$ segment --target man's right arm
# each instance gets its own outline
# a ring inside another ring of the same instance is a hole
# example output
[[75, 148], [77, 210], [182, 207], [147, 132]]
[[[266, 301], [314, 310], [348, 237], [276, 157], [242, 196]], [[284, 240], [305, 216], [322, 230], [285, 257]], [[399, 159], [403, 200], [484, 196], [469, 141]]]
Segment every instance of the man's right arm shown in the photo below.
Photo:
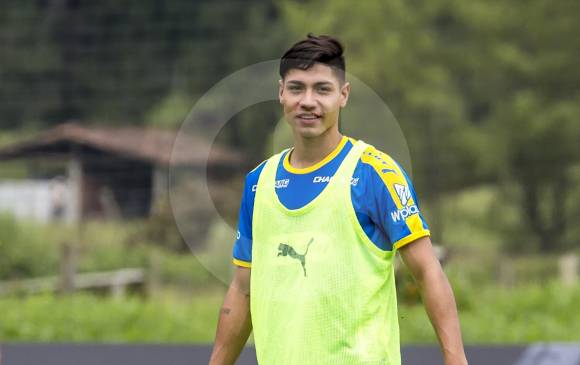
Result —
[[251, 269], [238, 266], [226, 295], [221, 309], [213, 351], [208, 365], [233, 365], [239, 356], [252, 330], [250, 310], [250, 285]]

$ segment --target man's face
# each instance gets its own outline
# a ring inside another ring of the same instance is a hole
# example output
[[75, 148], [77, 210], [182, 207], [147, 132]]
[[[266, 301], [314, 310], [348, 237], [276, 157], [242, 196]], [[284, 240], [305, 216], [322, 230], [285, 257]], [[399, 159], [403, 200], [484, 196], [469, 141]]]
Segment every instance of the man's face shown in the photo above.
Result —
[[280, 82], [279, 89], [279, 99], [283, 107], [285, 118], [293, 130], [294, 134], [306, 138], [316, 138], [332, 128], [338, 129], [338, 120], [340, 109], [346, 105], [350, 89], [348, 81], [341, 85], [337, 76], [331, 67], [317, 62], [307, 70], [291, 69]]

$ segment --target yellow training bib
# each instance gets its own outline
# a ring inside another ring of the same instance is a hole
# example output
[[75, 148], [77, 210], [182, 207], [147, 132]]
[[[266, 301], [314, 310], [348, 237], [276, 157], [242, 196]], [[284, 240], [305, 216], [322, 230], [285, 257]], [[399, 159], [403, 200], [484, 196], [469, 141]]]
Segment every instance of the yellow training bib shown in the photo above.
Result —
[[254, 205], [251, 286], [251, 313], [258, 364], [266, 365], [400, 365], [399, 331], [393, 265], [394, 251], [383, 251], [371, 242], [358, 222], [351, 200], [351, 179], [358, 161], [368, 145], [358, 140], [324, 190], [312, 201], [300, 209], [290, 210], [283, 206], [275, 191], [275, 175], [282, 154], [277, 154], [268, 160], [259, 178]]

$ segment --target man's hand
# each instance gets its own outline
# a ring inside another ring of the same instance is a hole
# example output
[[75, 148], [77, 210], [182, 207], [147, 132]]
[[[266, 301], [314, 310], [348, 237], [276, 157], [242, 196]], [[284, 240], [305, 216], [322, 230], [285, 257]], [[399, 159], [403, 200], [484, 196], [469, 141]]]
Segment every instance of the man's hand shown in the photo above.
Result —
[[426, 310], [438, 338], [439, 344], [445, 360], [445, 365], [466, 365], [467, 362], [462, 341], [459, 321], [454, 296], [450, 285], [435, 254], [429, 237], [424, 237], [402, 247], [399, 251], [404, 262], [411, 272], [418, 285]]
[[252, 328], [250, 312], [250, 285], [251, 269], [242, 267], [238, 267], [225, 297], [223, 305], [220, 312], [220, 316], [213, 351], [209, 363], [211, 365], [233, 365], [239, 356], [251, 332]]

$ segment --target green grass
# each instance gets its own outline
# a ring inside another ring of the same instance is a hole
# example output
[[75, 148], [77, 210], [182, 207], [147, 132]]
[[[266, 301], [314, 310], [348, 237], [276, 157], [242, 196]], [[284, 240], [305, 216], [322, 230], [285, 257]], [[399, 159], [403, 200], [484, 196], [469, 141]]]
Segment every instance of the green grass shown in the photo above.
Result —
[[[212, 343], [215, 333], [219, 310], [225, 294], [225, 286], [211, 290], [189, 293], [167, 292], [152, 300], [133, 297], [114, 299], [85, 294], [77, 294], [70, 297], [59, 297], [47, 295], [18, 298], [0, 298], [0, 341], [113, 342]], [[543, 341], [580, 341], [580, 314], [576, 308], [580, 300], [580, 286], [573, 289], [552, 283], [547, 285], [528, 285], [511, 289], [490, 287], [469, 289], [469, 298], [459, 307], [464, 341], [469, 344], [489, 344], [506, 343], [519, 344]], [[436, 343], [434, 332], [427, 318], [423, 305], [399, 306], [399, 317], [402, 343]]]
[[[533, 342], [580, 341], [580, 313], [577, 309], [580, 298], [580, 287], [568, 288], [556, 283], [552, 283], [545, 285], [527, 285], [522, 287], [508, 288], [487, 287], [480, 290], [473, 288], [470, 292], [469, 303], [460, 310], [460, 319], [462, 327], [464, 342], [472, 344], [491, 343], [495, 344], [504, 343], [520, 344]], [[437, 341], [422, 305], [416, 305], [407, 307], [401, 307], [399, 312], [402, 343], [433, 343]]]
[[101, 297], [85, 294], [78, 294], [68, 297], [58, 297], [50, 295], [34, 296], [23, 298], [0, 298], [0, 341], [77, 342], [125, 342], [204, 343], [213, 341], [220, 307], [223, 300], [224, 290], [217, 290], [195, 294], [189, 300], [174, 294], [166, 294], [159, 298], [149, 301], [135, 297], [119, 299]]

